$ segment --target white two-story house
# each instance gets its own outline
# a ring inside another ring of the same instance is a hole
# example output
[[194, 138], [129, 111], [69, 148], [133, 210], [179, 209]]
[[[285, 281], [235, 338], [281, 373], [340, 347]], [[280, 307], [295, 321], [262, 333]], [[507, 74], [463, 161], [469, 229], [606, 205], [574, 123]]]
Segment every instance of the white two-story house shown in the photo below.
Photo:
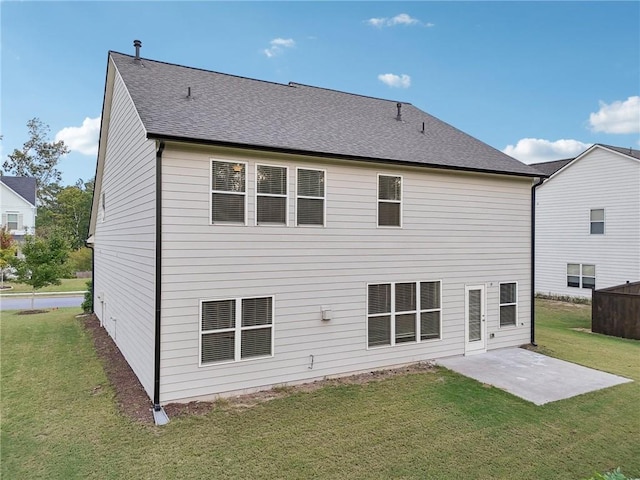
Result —
[[0, 206], [2, 227], [6, 227], [16, 241], [21, 242], [25, 235], [34, 235], [37, 211], [36, 204], [36, 178], [26, 177], [0, 176]]
[[590, 298], [592, 290], [609, 287], [640, 280], [640, 150], [596, 144], [575, 158], [531, 165], [550, 176], [536, 191], [536, 292], [547, 295]]
[[197, 400], [455, 355], [472, 354], [531, 341], [531, 191], [539, 172], [405, 102], [391, 101], [293, 83], [282, 85], [109, 52], [95, 191], [89, 241], [94, 249], [94, 310], [139, 378], [157, 410], [167, 402]]

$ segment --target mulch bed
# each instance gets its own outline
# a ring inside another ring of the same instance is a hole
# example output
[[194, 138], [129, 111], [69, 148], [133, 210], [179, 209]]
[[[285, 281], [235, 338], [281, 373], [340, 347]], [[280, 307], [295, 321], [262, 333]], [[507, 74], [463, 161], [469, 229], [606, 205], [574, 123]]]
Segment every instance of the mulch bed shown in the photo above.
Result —
[[[434, 369], [433, 362], [422, 362], [399, 368], [383, 370], [336, 378], [325, 379], [294, 386], [284, 386], [249, 394], [241, 395], [208, 402], [200, 401], [185, 403], [173, 403], [163, 406], [170, 419], [187, 415], [205, 415], [214, 408], [231, 409], [245, 409], [278, 398], [284, 397], [296, 392], [309, 392], [333, 385], [364, 384], [375, 381], [380, 381], [394, 376], [415, 373], [423, 373]], [[79, 316], [85, 327], [92, 337], [97, 354], [100, 359], [108, 379], [115, 389], [117, 405], [124, 415], [137, 422], [153, 425], [152, 403], [136, 376], [105, 329], [101, 327], [98, 318], [93, 314]]]
[[25, 310], [19, 311], [15, 314], [20, 315], [26, 315], [37, 314], [46, 313], [49, 311], [47, 310], [36, 309], [32, 310]]

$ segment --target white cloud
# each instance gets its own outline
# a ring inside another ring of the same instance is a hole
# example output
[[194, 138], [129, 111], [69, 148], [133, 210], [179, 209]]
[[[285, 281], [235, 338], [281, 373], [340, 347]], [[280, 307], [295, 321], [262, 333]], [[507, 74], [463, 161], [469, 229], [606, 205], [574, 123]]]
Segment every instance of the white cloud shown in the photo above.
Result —
[[269, 42], [271, 46], [268, 48], [263, 50], [263, 53], [269, 58], [271, 58], [282, 53], [284, 48], [291, 48], [295, 46], [295, 41], [292, 39], [275, 38]]
[[378, 79], [382, 82], [391, 87], [406, 88], [410, 87], [411, 81], [410, 76], [405, 74], [397, 75], [391, 73], [387, 73], [378, 75]]
[[98, 141], [100, 126], [100, 117], [92, 118], [86, 117], [80, 127], [66, 127], [59, 131], [55, 136], [55, 141], [64, 141], [70, 151], [74, 151], [86, 155], [96, 155], [98, 150]]
[[592, 145], [571, 139], [561, 139], [553, 142], [548, 140], [531, 138], [525, 138], [518, 141], [516, 145], [509, 145], [501, 151], [527, 164], [563, 159], [571, 158], [575, 157]]
[[399, 25], [411, 25], [418, 24], [419, 20], [412, 18], [409, 14], [401, 13], [390, 19], [388, 23], [390, 26]]
[[614, 134], [625, 134], [640, 133], [640, 96], [630, 96], [626, 101], [616, 101], [610, 104], [599, 101], [600, 107], [598, 112], [590, 114], [589, 121], [592, 131]]
[[[420, 20], [416, 19], [405, 13], [401, 13], [391, 18], [386, 17], [370, 18], [364, 22], [374, 27], [381, 28], [386, 26], [389, 27], [400, 25], [419, 25], [421, 24]], [[430, 28], [436, 25], [432, 23], [427, 23], [423, 25]]]

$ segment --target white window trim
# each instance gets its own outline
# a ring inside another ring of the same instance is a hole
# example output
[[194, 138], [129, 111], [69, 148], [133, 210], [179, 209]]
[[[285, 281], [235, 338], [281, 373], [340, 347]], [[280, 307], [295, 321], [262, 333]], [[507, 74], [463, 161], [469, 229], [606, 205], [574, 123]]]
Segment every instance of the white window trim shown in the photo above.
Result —
[[[295, 209], [294, 213], [295, 217], [295, 226], [305, 228], [307, 227], [312, 228], [321, 228], [326, 227], [327, 220], [326, 216], [327, 208], [327, 173], [326, 169], [300, 167], [296, 167], [295, 176]], [[324, 176], [324, 188], [323, 197], [315, 197], [299, 195], [298, 190], [298, 170], [306, 170], [323, 172]], [[323, 225], [310, 225], [306, 224], [300, 225], [298, 223], [298, 198], [307, 199], [323, 199]]]
[[[256, 296], [230, 298], [202, 299], [199, 300], [199, 314], [198, 318], [199, 326], [199, 331], [198, 340], [199, 346], [198, 359], [199, 367], [213, 367], [226, 364], [265, 360], [264, 359], [275, 357], [275, 295], [260, 295]], [[261, 325], [245, 327], [241, 327], [242, 319], [242, 301], [257, 298], [271, 298], [271, 317], [272, 321], [270, 325], [271, 331], [271, 355], [257, 356], [243, 359], [241, 356], [241, 349], [242, 345], [241, 338], [241, 333], [248, 330], [265, 329], [267, 325]], [[202, 330], [202, 314], [203, 304], [207, 302], [224, 301], [228, 301], [233, 299], [236, 317], [236, 324], [233, 328], [210, 330]], [[218, 333], [231, 332], [235, 332], [234, 339], [234, 359], [203, 363], [202, 360], [202, 339], [204, 334], [211, 333]]]
[[[518, 327], [519, 301], [518, 303], [519, 293], [519, 285], [517, 281], [505, 281], [503, 282], [499, 282], [498, 297], [498, 326], [500, 329], [507, 328], [511, 328]], [[500, 298], [500, 289], [503, 284], [516, 284], [515, 302], [505, 303], [501, 303]], [[501, 307], [515, 305], [515, 323], [512, 325], [501, 325]]]
[[[593, 278], [595, 286], [597, 279], [597, 273], [592, 276], [583, 274], [583, 266], [586, 265], [592, 266], [596, 269], [596, 263], [587, 263], [587, 264], [576, 262], [567, 262], [565, 272], [565, 278], [566, 288], [577, 289], [585, 289], [594, 290], [590, 287], [583, 287], [583, 278], [585, 277], [589, 278]], [[579, 275], [569, 275], [568, 270], [568, 265], [579, 265]], [[579, 279], [579, 286], [568, 286], [568, 276], [577, 276]]]
[[[386, 173], [378, 173], [376, 179], [376, 222], [377, 228], [388, 229], [394, 229], [403, 228], [403, 203], [405, 195], [404, 194], [404, 180], [403, 175]], [[400, 178], [401, 186], [401, 190], [400, 194], [401, 198], [399, 201], [393, 200], [382, 200], [378, 197], [380, 196], [379, 179], [381, 176], [392, 177], [396, 177]], [[395, 203], [400, 204], [400, 221], [398, 226], [386, 225], [379, 225], [379, 206], [381, 202], [388, 203]]]
[[[367, 283], [365, 291], [366, 298], [365, 313], [366, 331], [365, 340], [366, 350], [373, 350], [408, 345], [413, 345], [421, 343], [431, 343], [443, 341], [442, 321], [443, 323], [442, 284], [442, 279], [436, 280], [421, 280], [415, 281], [411, 280], [391, 282], [385, 281]], [[391, 311], [389, 312], [369, 315], [369, 285], [386, 285], [391, 285]], [[369, 346], [369, 318], [386, 316], [391, 315], [390, 335], [391, 343], [386, 345], [373, 346]], [[416, 341], [396, 343], [395, 334], [395, 316], [409, 313], [416, 313]], [[395, 312], [395, 284], [413, 283], [416, 284], [416, 310]], [[420, 313], [439, 311], [439, 330], [440, 334], [438, 338], [421, 340], [421, 322]], [[439, 302], [440, 308], [434, 309], [421, 309], [421, 298], [420, 283], [439, 283]]]
[[[255, 179], [254, 183], [255, 199], [254, 206], [255, 204], [255, 226], [266, 227], [284, 227], [289, 226], [289, 197], [290, 187], [289, 183], [290, 179], [288, 166], [263, 163], [256, 163], [255, 168]], [[286, 195], [276, 194], [262, 194], [258, 193], [258, 168], [262, 166], [280, 168], [284, 168], [286, 173]], [[262, 224], [258, 223], [258, 196], [266, 197], [285, 198], [285, 225], [277, 223], [266, 223]]]
[[[233, 160], [222, 158], [209, 157], [209, 225], [240, 226], [247, 226], [248, 202], [249, 167], [247, 162]], [[228, 163], [244, 165], [245, 171], [245, 191], [241, 193], [237, 192], [216, 190], [213, 189], [213, 165], [214, 161]], [[238, 222], [213, 222], [212, 197], [214, 193], [240, 195], [244, 195], [244, 219], [242, 223]]]
[[[595, 208], [590, 208], [589, 211], [589, 235], [605, 235], [606, 233], [606, 209], [603, 207], [599, 207]], [[595, 222], [591, 220], [591, 212], [595, 210], [602, 210], [603, 212], [603, 219], [601, 222], [599, 221], [595, 221]], [[603, 231], [601, 234], [595, 233], [591, 233], [591, 227], [593, 223], [601, 223], [603, 224]]]

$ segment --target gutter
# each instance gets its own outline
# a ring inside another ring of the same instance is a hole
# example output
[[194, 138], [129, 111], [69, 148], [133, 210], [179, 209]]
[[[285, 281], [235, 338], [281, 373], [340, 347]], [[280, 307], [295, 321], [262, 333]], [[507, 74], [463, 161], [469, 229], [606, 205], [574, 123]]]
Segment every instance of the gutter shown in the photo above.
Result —
[[537, 347], [535, 340], [535, 226], [536, 222], [535, 218], [536, 216], [536, 190], [544, 181], [545, 177], [540, 177], [536, 183], [532, 185], [531, 192], [531, 287], [530, 292], [531, 298], [530, 303], [531, 315], [530, 322], [531, 326], [530, 339], [530, 344], [535, 347]]
[[155, 330], [154, 382], [153, 403], [153, 412], [154, 420], [156, 425], [164, 425], [169, 422], [169, 419], [160, 403], [160, 371], [161, 349], [161, 306], [162, 292], [161, 288], [162, 284], [161, 280], [162, 268], [162, 158], [162, 154], [165, 147], [164, 141], [159, 141], [156, 153], [156, 199], [155, 203], [156, 215], [155, 222], [156, 226], [155, 239]]

